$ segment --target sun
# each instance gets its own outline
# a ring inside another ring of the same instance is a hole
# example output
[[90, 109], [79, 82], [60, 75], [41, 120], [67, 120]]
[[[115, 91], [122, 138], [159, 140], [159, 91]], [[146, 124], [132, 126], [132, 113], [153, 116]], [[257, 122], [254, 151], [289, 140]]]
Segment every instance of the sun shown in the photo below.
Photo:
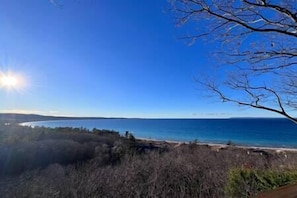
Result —
[[13, 87], [17, 86], [18, 82], [17, 78], [14, 76], [4, 76], [2, 77], [1, 78], [1, 85], [7, 87]]
[[6, 73], [1, 73], [0, 76], [0, 88], [9, 89], [17, 89], [21, 87], [22, 86], [21, 83], [21, 77], [16, 74], [9, 73], [5, 74]]

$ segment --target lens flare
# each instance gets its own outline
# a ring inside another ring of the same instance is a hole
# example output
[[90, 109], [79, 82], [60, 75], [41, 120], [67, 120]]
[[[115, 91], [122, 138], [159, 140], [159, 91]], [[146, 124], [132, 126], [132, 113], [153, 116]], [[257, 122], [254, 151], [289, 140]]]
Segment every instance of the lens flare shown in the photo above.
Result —
[[8, 72], [10, 73], [5, 73], [1, 72], [0, 75], [0, 89], [5, 89], [9, 90], [11, 89], [18, 90], [22, 88], [23, 88], [24, 84], [24, 79], [19, 75], [14, 73]]
[[13, 87], [17, 86], [18, 82], [17, 78], [13, 76], [4, 76], [2, 77], [1, 78], [1, 85], [5, 87]]

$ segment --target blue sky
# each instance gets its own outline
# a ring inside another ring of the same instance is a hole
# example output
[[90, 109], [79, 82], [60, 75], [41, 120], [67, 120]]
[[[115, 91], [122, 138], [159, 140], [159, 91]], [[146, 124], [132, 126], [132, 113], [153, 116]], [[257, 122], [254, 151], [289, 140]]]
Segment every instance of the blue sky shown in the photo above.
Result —
[[122, 0], [64, 0], [62, 8], [57, 7], [45, 0], [0, 0], [2, 10], [0, 14], [0, 71], [18, 76], [20, 82], [17, 87], [10, 88], [0, 87], [0, 112], [34, 113], [50, 115], [89, 116], [122, 117], [167, 118], [233, 117], [242, 116], [273, 116], [272, 113], [241, 108], [231, 104], [223, 104], [214, 99], [204, 97], [194, 80], [197, 75], [209, 65], [215, 64], [211, 56], [211, 52], [216, 46], [199, 40], [195, 45], [188, 46], [185, 41], [178, 38], [188, 32], [183, 28], [177, 28], [171, 14], [165, 11], [171, 6], [164, 0], [149, 0], [145, 1], [133, 0], [126, 1]]

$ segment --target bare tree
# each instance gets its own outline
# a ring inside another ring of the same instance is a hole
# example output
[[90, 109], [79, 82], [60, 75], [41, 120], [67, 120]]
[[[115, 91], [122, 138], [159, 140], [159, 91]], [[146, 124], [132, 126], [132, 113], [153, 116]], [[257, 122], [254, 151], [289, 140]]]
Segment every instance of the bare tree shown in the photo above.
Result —
[[220, 65], [229, 66], [227, 73], [222, 80], [215, 79], [199, 80], [212, 94], [217, 96], [224, 102], [232, 102], [244, 106], [271, 111], [282, 115], [296, 123], [297, 119], [293, 115], [297, 108], [297, 0], [291, 0], [275, 1], [271, 0], [171, 0], [171, 2], [179, 25], [187, 25], [191, 31], [191, 35], [184, 37], [192, 42], [203, 37], [205, 37], [221, 48], [216, 54], [220, 59], [225, 61]]

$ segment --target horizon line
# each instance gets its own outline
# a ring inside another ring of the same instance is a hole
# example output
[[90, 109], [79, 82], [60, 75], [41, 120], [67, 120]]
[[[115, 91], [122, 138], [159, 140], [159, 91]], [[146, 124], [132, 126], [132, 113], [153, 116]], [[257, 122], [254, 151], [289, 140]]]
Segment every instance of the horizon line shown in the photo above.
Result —
[[107, 116], [109, 117], [101, 116], [81, 116], [61, 115], [50, 115], [46, 114], [28, 113], [0, 113], [0, 115], [5, 115], [3, 114], [10, 115], [15, 115], [34, 116], [48, 117], [59, 118], [86, 119], [274, 119], [272, 118], [279, 119], [287, 119], [287, 118], [279, 116], [280, 117], [273, 116], [269, 117], [259, 116], [248, 116], [220, 117], [127, 117]]

